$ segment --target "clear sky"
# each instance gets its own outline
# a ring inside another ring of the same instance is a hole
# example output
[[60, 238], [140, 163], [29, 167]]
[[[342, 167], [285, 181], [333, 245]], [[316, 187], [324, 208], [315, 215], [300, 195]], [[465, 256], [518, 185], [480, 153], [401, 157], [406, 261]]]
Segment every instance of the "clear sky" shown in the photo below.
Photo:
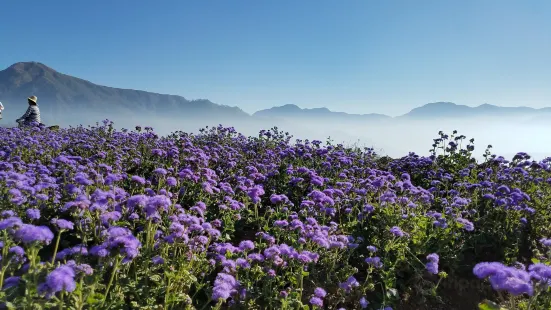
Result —
[[136, 0], [52, 1], [5, 0], [0, 8], [0, 69], [21, 61], [39, 61], [59, 71], [103, 85], [181, 95], [189, 99], [206, 98], [217, 103], [241, 107], [247, 112], [290, 103], [305, 107], [326, 107], [336, 111], [398, 115], [429, 102], [447, 101], [474, 106], [485, 103], [507, 106], [551, 106], [551, 0], [463, 0], [459, 1], [425, 0], [261, 0], [175, 0], [141, 1]]

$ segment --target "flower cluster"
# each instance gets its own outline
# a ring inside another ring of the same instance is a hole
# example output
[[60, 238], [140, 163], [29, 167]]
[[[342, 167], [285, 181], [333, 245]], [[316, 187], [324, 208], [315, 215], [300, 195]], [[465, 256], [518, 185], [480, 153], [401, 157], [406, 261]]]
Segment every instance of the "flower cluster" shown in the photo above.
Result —
[[[371, 149], [352, 148], [319, 141], [297, 140], [277, 129], [261, 131], [258, 137], [247, 137], [223, 125], [202, 130], [197, 134], [179, 132], [161, 138], [149, 127], [117, 131], [108, 120], [101, 125], [58, 130], [0, 128], [0, 280], [0, 298], [14, 308], [39, 308], [114, 309], [129, 307], [188, 309], [295, 309], [310, 308], [346, 309], [439, 308], [453, 299], [439, 285], [468, 277], [465, 267], [487, 282], [507, 300], [527, 300], [532, 306], [549, 304], [548, 288], [551, 280], [551, 241], [547, 238], [551, 206], [551, 159], [536, 161], [521, 152], [510, 161], [490, 154], [479, 164], [469, 156], [475, 146], [462, 144], [463, 136], [442, 134], [435, 141], [432, 156], [426, 157], [411, 153], [399, 159], [382, 158]], [[453, 300], [458, 308], [474, 308], [469, 299]], [[527, 266], [518, 262], [534, 262]]]

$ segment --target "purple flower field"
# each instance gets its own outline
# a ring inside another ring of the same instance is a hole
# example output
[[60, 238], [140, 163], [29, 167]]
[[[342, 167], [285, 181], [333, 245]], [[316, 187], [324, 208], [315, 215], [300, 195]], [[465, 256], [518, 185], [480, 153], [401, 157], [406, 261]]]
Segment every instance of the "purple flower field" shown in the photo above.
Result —
[[177, 133], [167, 137], [158, 137], [151, 128], [116, 131], [108, 120], [103, 125], [55, 130], [43, 128], [0, 128], [0, 301], [5, 309], [419, 309], [551, 309], [551, 254], [551, 159], [533, 162], [528, 154], [520, 153], [510, 160], [486, 152], [485, 162], [477, 162], [471, 157], [475, 142], [459, 135], [439, 133], [432, 146], [432, 156], [424, 157], [413, 154], [397, 159], [379, 156], [370, 149], [352, 148], [319, 141], [293, 140], [291, 136], [276, 129], [261, 131], [257, 137], [247, 137], [222, 126], [202, 130], [199, 134]]

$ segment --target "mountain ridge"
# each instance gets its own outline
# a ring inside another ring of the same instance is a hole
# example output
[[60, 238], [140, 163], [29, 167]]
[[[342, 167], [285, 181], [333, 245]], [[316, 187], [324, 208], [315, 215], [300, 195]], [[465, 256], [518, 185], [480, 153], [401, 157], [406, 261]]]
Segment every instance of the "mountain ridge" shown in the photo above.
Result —
[[207, 113], [217, 116], [228, 116], [242, 118], [251, 117], [238, 107], [233, 107], [217, 104], [205, 99], [189, 100], [182, 96], [149, 92], [139, 90], [119, 88], [95, 84], [83, 79], [61, 73], [40, 62], [21, 62], [12, 65], [4, 70], [0, 71], [0, 100], [17, 101], [25, 103], [25, 98], [32, 94], [38, 96], [42, 111], [52, 114], [64, 112], [77, 107], [84, 110], [92, 110], [97, 112], [114, 113], [124, 112], [129, 113], [146, 113], [156, 116], [184, 116], [201, 115]]
[[433, 102], [413, 109], [406, 114], [396, 117], [402, 119], [406, 118], [413, 119], [427, 119], [439, 117], [451, 118], [468, 117], [485, 117], [524, 116], [534, 116], [537, 114], [546, 113], [551, 113], [551, 108], [547, 107], [541, 108], [534, 108], [522, 106], [514, 107], [504, 107], [485, 103], [475, 107], [471, 107], [466, 105], [461, 105], [450, 102]]
[[288, 104], [281, 106], [276, 106], [268, 109], [260, 110], [252, 114], [253, 117], [274, 118], [312, 118], [324, 120], [328, 118], [332, 119], [353, 120], [381, 120], [390, 119], [391, 117], [386, 115], [373, 113], [369, 114], [351, 114], [344, 112], [338, 112], [332, 111], [325, 107], [315, 108], [301, 108], [293, 104]]
[[[333, 111], [325, 107], [313, 108], [302, 108], [292, 103], [260, 110], [250, 114], [237, 107], [214, 103], [207, 99], [189, 100], [182, 96], [100, 85], [83, 79], [62, 73], [40, 62], [31, 61], [15, 63], [0, 72], [0, 100], [17, 101], [25, 103], [25, 98], [30, 95], [37, 95], [43, 111], [50, 114], [63, 113], [77, 107], [81, 109], [105, 113], [134, 112], [154, 116], [194, 117], [207, 115], [228, 118], [267, 118], [276, 119], [283, 118], [292, 119], [296, 118], [351, 121], [380, 121], [394, 119], [408, 119], [419, 120], [439, 118], [454, 118], [529, 115], [542, 118], [551, 113], [551, 107], [538, 109], [524, 106], [514, 107], [503, 107], [485, 103], [475, 107], [457, 104], [452, 102], [433, 102], [414, 108], [407, 113], [394, 117], [378, 113], [358, 114]], [[24, 110], [26, 104], [22, 104], [20, 109]]]

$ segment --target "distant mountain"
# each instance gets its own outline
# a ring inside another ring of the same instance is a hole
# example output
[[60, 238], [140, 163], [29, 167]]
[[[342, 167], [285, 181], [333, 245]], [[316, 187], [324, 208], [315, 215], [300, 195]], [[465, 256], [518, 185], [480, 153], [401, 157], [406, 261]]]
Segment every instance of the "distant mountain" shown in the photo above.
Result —
[[292, 104], [285, 105], [258, 111], [252, 115], [258, 117], [277, 119], [293, 119], [298, 118], [308, 120], [308, 119], [315, 120], [358, 121], [365, 121], [384, 120], [391, 119], [390, 116], [379, 114], [350, 114], [342, 112], [335, 112], [325, 108], [320, 108], [304, 109]]
[[460, 105], [449, 102], [436, 102], [434, 103], [430, 103], [414, 109], [398, 118], [417, 119], [427, 119], [450, 118], [464, 118], [468, 117], [472, 118], [477, 117], [522, 117], [541, 116], [547, 114], [551, 114], [551, 108], [546, 108], [536, 109], [528, 107], [503, 107], [487, 104], [483, 104], [476, 107], [471, 107], [464, 105]]
[[401, 116], [395, 117], [379, 114], [350, 114], [342, 112], [335, 112], [325, 108], [320, 108], [304, 109], [292, 104], [280, 106], [258, 111], [252, 116], [268, 119], [289, 119], [337, 121], [369, 122], [395, 119], [396, 120], [416, 120], [423, 121], [443, 119], [459, 119], [474, 118], [495, 119], [500, 120], [513, 118], [523, 122], [537, 121], [540, 123], [551, 121], [551, 108], [546, 108], [536, 109], [528, 107], [502, 107], [494, 105], [485, 104], [475, 107], [471, 107], [450, 102], [433, 102], [413, 109], [409, 112]]
[[521, 122], [551, 124], [551, 108], [536, 109], [527, 107], [503, 107], [487, 104], [473, 107], [447, 102], [430, 103], [414, 109], [402, 116], [395, 117], [379, 114], [353, 114], [332, 111], [324, 107], [307, 109], [291, 104], [274, 107], [256, 112], [251, 116], [239, 108], [217, 104], [205, 99], [191, 100], [179, 96], [101, 86], [82, 79], [61, 73], [41, 63], [35, 62], [20, 62], [0, 71], [0, 100], [6, 108], [2, 124], [8, 123], [21, 115], [27, 107], [26, 98], [31, 95], [38, 96], [40, 108], [47, 122], [65, 125], [81, 124], [85, 121], [96, 121], [107, 118], [117, 121], [116, 117], [129, 124], [140, 122], [147, 123], [156, 118], [162, 121], [173, 121], [175, 127], [184, 125], [199, 124], [209, 125], [221, 123], [226, 125], [241, 124], [254, 124], [269, 127], [277, 123], [284, 124], [296, 124], [299, 120], [325, 122], [329, 125], [340, 123], [371, 124], [381, 121], [395, 120], [426, 120], [476, 118], [519, 118]]
[[157, 117], [161, 116], [180, 117], [199, 117], [203, 116], [229, 118], [246, 118], [250, 117], [247, 113], [236, 107], [225, 106], [213, 103], [208, 100], [189, 100], [180, 96], [160, 94], [136, 90], [115, 88], [97, 85], [85, 80], [61, 73], [41, 63], [35, 62], [23, 62], [15, 64], [0, 72], [0, 100], [6, 107], [6, 115], [15, 110], [23, 112], [26, 107], [26, 97], [36, 94], [42, 113], [57, 115], [55, 114], [85, 113], [92, 112], [107, 117], [111, 114], [122, 113], [130, 113], [127, 115], [139, 115], [143, 117]]

